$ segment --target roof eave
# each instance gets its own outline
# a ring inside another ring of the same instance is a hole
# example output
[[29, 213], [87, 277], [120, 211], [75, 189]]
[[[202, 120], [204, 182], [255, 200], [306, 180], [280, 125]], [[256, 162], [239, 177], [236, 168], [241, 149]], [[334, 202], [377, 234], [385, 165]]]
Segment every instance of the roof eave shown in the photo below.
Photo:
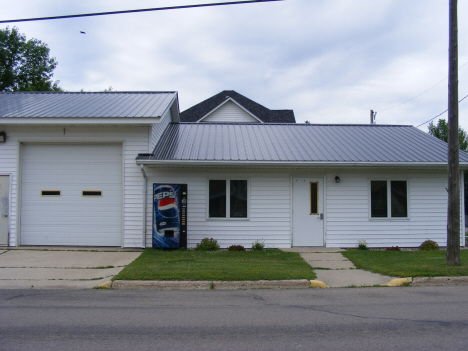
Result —
[[4, 117], [0, 119], [0, 125], [93, 125], [100, 124], [107, 125], [111, 124], [116, 125], [151, 125], [160, 122], [160, 117]]
[[[204, 161], [182, 160], [160, 160], [139, 159], [135, 160], [138, 165], [159, 166], [186, 167], [210, 167], [229, 166], [254, 167], [273, 168], [277, 167], [286, 168], [337, 168], [350, 167], [373, 168], [379, 167], [386, 168], [412, 168], [447, 169], [447, 163], [443, 162], [308, 162], [286, 161]], [[468, 169], [468, 162], [460, 164], [460, 170]]]

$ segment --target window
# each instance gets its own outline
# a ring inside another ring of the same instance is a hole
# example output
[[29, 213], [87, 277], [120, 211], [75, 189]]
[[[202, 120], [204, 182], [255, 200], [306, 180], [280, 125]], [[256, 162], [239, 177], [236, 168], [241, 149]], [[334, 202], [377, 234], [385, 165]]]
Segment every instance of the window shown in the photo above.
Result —
[[42, 190], [41, 192], [41, 196], [44, 197], [60, 197], [61, 195], [61, 191], [59, 190]]
[[318, 193], [318, 182], [311, 182], [310, 185], [310, 215], [318, 215], [318, 200], [319, 202]]
[[399, 180], [392, 181], [382, 180], [371, 181], [371, 218], [404, 218], [408, 217], [407, 192], [407, 182]]
[[83, 190], [82, 192], [82, 196], [85, 197], [102, 197], [102, 191], [90, 190]]
[[209, 180], [209, 218], [247, 218], [247, 180]]

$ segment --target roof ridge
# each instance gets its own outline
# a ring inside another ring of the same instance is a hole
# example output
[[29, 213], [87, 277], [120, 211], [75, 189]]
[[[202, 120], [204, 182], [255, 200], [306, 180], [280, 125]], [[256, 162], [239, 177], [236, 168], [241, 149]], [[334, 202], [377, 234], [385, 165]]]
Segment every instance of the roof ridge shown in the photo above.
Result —
[[64, 92], [52, 91], [22, 91], [8, 92], [4, 91], [6, 92], [0, 92], [0, 94], [173, 94], [178, 92], [176, 91], [122, 91], [102, 92], [74, 92], [68, 91]]
[[[261, 124], [253, 122], [205, 122], [201, 123], [197, 122], [180, 122], [180, 124], [207, 125], [249, 125], [260, 126], [258, 125], [273, 126], [277, 125], [280, 126], [289, 126], [304, 127], [319, 126], [330, 127], [334, 126], [339, 127], [352, 127], [350, 126], [359, 127], [369, 127], [373, 128], [386, 127], [393, 127], [397, 128], [399, 127], [412, 128], [415, 126], [409, 125], [403, 125], [381, 124], [343, 124], [345, 123], [339, 124], [324, 124], [302, 123], [271, 123]], [[174, 122], [172, 124], [179, 124]]]

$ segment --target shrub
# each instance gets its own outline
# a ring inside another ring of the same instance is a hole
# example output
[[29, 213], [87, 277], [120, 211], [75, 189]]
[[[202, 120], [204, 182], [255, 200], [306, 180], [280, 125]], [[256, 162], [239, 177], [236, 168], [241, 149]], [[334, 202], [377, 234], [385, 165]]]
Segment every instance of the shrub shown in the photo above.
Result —
[[259, 242], [261, 241], [257, 240], [253, 243], [252, 244], [252, 250], [260, 251], [264, 249], [265, 247], [265, 246], [264, 242]]
[[357, 245], [356, 246], [358, 250], [368, 250], [367, 242], [364, 240], [359, 240]]
[[212, 238], [203, 238], [200, 243], [198, 243], [195, 249], [195, 250], [208, 251], [216, 251], [220, 248], [216, 240]]
[[434, 241], [430, 240], [426, 240], [419, 246], [419, 250], [424, 251], [435, 250], [439, 250], [439, 245]]
[[394, 247], [393, 246], [391, 247], [386, 247], [386, 249], [384, 250], [389, 251], [401, 251], [399, 247], [398, 246]]
[[228, 251], [246, 251], [246, 249], [241, 245], [232, 245], [228, 247]]

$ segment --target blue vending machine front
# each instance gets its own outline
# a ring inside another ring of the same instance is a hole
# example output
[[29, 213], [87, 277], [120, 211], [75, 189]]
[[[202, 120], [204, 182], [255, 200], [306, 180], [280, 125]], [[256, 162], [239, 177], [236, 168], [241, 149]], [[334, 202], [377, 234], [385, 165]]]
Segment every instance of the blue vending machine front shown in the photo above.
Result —
[[153, 233], [152, 244], [153, 248], [177, 249], [178, 248], [187, 247], [187, 227], [186, 223], [187, 213], [187, 184], [159, 184], [153, 183]]

